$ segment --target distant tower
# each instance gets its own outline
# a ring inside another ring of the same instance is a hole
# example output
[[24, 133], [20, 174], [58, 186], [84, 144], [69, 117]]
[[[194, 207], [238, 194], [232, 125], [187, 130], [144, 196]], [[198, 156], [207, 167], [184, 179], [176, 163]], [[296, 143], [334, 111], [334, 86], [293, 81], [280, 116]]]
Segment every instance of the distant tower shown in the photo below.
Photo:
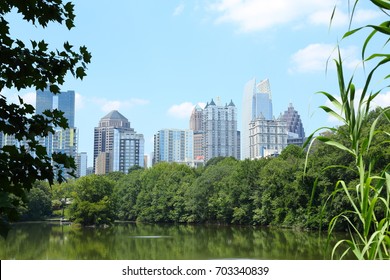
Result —
[[202, 127], [204, 132], [203, 143], [203, 148], [204, 160], [205, 162], [214, 157], [223, 156], [228, 157], [230, 156], [238, 158], [237, 150], [239, 145], [238, 141], [237, 124], [237, 114], [235, 105], [232, 101], [224, 106], [218, 106], [212, 99], [211, 102], [207, 104], [203, 111]]
[[270, 120], [266, 120], [263, 116], [261, 116], [251, 121], [250, 126], [250, 158], [253, 159], [272, 156], [276, 156], [280, 154], [283, 149], [287, 146], [288, 131], [287, 130], [287, 124], [281, 117], [277, 119]]
[[75, 91], [69, 90], [71, 91], [63, 91], [58, 94], [54, 94], [48, 89], [42, 90], [38, 90], [36, 93], [36, 114], [42, 114], [46, 110], [58, 109], [64, 113], [64, 117], [68, 120], [68, 125], [71, 129], [75, 127]]
[[295, 144], [301, 146], [302, 146], [305, 138], [305, 133], [302, 121], [301, 120], [300, 116], [293, 106], [290, 102], [288, 109], [284, 113], [282, 117], [283, 120], [287, 123], [287, 127], [289, 135], [288, 140], [288, 144]]
[[203, 130], [202, 127], [202, 117], [203, 109], [198, 105], [196, 105], [193, 110], [191, 114], [190, 121], [190, 129], [194, 131], [199, 131]]
[[203, 147], [203, 138], [204, 134], [202, 125], [203, 115], [203, 109], [198, 105], [196, 105], [193, 110], [190, 119], [190, 128], [193, 132], [193, 138], [194, 160], [204, 160]]
[[250, 123], [257, 118], [262, 117], [266, 120], [272, 120], [273, 116], [272, 105], [272, 98], [269, 80], [267, 78], [259, 83], [256, 83], [256, 79], [254, 78], [247, 82], [244, 88], [242, 107], [242, 129], [241, 133], [242, 145], [242, 152], [241, 154], [243, 159], [250, 158]]
[[130, 126], [130, 121], [117, 111], [113, 110], [99, 121], [99, 126], [94, 128], [94, 172], [97, 174], [105, 174], [114, 171], [119, 171], [127, 173], [129, 168], [135, 165], [143, 167], [144, 165], [144, 139], [142, 134], [138, 134]]
[[54, 127], [54, 134], [49, 134], [48, 136], [40, 138], [39, 141], [40, 145], [46, 147], [47, 154], [50, 156], [54, 153], [63, 153], [74, 158], [77, 162], [78, 144], [78, 131], [75, 127], [75, 91], [71, 90], [67, 91], [62, 91], [58, 94], [54, 94], [48, 88], [44, 90], [36, 90], [36, 114], [41, 114], [46, 110], [52, 110], [57, 109], [63, 112], [68, 122], [68, 129], [63, 129], [58, 127]]
[[160, 162], [169, 162], [186, 163], [190, 163], [194, 160], [193, 153], [193, 130], [169, 129], [164, 129], [157, 132], [154, 136], [154, 155], [153, 164]]
[[77, 158], [76, 164], [77, 166], [77, 177], [87, 176], [87, 153], [85, 152], [80, 152], [82, 153], [78, 153]]

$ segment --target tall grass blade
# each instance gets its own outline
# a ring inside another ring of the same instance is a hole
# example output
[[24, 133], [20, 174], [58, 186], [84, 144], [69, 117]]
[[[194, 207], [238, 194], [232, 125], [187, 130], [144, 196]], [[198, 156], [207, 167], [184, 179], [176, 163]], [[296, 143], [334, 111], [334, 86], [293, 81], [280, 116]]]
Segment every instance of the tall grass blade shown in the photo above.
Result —
[[372, 2], [379, 7], [383, 9], [390, 10], [390, 3], [389, 1], [381, 0], [371, 0], [371, 2]]

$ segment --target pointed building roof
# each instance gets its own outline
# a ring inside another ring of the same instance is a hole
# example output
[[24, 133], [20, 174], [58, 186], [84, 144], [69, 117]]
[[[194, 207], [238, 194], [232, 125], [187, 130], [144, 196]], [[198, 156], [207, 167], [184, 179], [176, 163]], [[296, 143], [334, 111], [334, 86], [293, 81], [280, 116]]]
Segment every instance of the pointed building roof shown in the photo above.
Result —
[[231, 106], [235, 107], [235, 105], [232, 100], [232, 98], [228, 106]]
[[216, 105], [213, 99], [212, 99], [209, 105], [212, 106], [216, 106]]
[[129, 120], [116, 110], [114, 110], [110, 112], [101, 119], [104, 120], [102, 119], [106, 120], [118, 120], [127, 121]]
[[113, 110], [102, 118], [101, 119], [99, 123], [99, 127], [115, 127], [130, 128], [130, 123], [126, 117], [125, 117], [116, 110]]

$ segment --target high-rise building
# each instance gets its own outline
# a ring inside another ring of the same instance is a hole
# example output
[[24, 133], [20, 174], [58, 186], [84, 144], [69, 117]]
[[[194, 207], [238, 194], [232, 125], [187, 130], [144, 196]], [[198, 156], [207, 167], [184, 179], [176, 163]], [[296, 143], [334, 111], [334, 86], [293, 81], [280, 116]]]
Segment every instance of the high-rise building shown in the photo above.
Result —
[[259, 83], [257, 83], [255, 78], [254, 78], [247, 82], [244, 88], [242, 107], [242, 129], [241, 133], [242, 145], [242, 158], [250, 158], [250, 123], [257, 118], [263, 118], [266, 120], [272, 120], [273, 116], [272, 105], [272, 98], [269, 80], [267, 78]]
[[69, 90], [71, 91], [63, 91], [58, 94], [54, 94], [48, 89], [42, 90], [37, 90], [36, 95], [36, 114], [42, 114], [46, 110], [57, 109], [64, 112], [64, 116], [68, 121], [68, 125], [71, 129], [75, 127], [75, 91]]
[[112, 171], [120, 171], [124, 173], [128, 173], [129, 169], [134, 166], [144, 167], [144, 136], [141, 134], [137, 134], [132, 128], [128, 129], [114, 128], [114, 141], [112, 155], [112, 163], [113, 161]]
[[222, 156], [227, 157], [231, 156], [237, 158], [239, 157], [237, 151], [239, 146], [237, 130], [237, 114], [235, 105], [232, 101], [224, 106], [218, 105], [212, 100], [210, 101], [203, 110], [202, 123], [202, 128], [204, 133], [203, 140], [203, 153], [205, 162], [214, 157]]
[[80, 152], [82, 153], [78, 153], [77, 158], [77, 163], [76, 161], [77, 169], [77, 173], [76, 171], [77, 177], [87, 176], [87, 153], [85, 152]]
[[202, 126], [203, 110], [198, 104], [194, 107], [194, 108], [191, 114], [190, 121], [190, 130], [195, 131], [201, 131], [203, 130]]
[[160, 162], [173, 162], [191, 164], [194, 158], [193, 155], [193, 130], [169, 129], [164, 129], [157, 132], [154, 136], [154, 153], [153, 164]]
[[302, 121], [301, 120], [300, 116], [293, 106], [290, 102], [288, 109], [284, 113], [282, 117], [283, 120], [286, 121], [288, 130], [288, 136], [287, 143], [302, 146], [305, 140], [305, 133]]
[[63, 153], [74, 158], [77, 162], [78, 142], [78, 131], [75, 127], [75, 91], [63, 91], [58, 94], [54, 94], [48, 89], [36, 91], [36, 114], [42, 114], [44, 111], [57, 109], [63, 112], [68, 122], [68, 128], [64, 129], [57, 127], [53, 128], [55, 132], [39, 139], [39, 143], [46, 148], [48, 156], [50, 156], [54, 153]]
[[279, 155], [282, 150], [287, 146], [287, 138], [288, 136], [287, 123], [281, 118], [270, 120], [265, 119], [264, 116], [261, 116], [251, 121], [250, 126], [250, 158], [253, 159], [271, 156], [275, 156]]
[[194, 160], [202, 161], [204, 160], [203, 147], [203, 139], [204, 133], [202, 125], [203, 117], [203, 109], [198, 105], [196, 105], [193, 110], [190, 119], [190, 128], [193, 132], [193, 138], [194, 156]]
[[96, 174], [105, 174], [114, 171], [120, 171], [127, 173], [129, 168], [136, 165], [143, 167], [144, 139], [143, 134], [138, 134], [130, 126], [130, 121], [117, 111], [115, 110], [109, 113], [100, 120], [99, 126], [94, 128], [94, 170]]

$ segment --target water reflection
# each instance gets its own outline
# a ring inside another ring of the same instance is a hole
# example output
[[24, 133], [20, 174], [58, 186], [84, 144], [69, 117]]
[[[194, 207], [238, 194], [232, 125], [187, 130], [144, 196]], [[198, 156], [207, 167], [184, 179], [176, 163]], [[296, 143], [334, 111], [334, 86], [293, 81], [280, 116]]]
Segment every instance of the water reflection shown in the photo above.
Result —
[[76, 260], [137, 259], [155, 260], [168, 259], [241, 259], [296, 259], [300, 260], [313, 259], [329, 259], [329, 254], [325, 254], [324, 249], [326, 242], [326, 236], [320, 236], [318, 232], [305, 232], [282, 229], [275, 229], [252, 227], [220, 226], [214, 225], [159, 225], [137, 224], [117, 224], [113, 227], [102, 229], [86, 228], [48, 223], [23, 223], [14, 225], [6, 240], [0, 238], [0, 259], [72, 259]]

